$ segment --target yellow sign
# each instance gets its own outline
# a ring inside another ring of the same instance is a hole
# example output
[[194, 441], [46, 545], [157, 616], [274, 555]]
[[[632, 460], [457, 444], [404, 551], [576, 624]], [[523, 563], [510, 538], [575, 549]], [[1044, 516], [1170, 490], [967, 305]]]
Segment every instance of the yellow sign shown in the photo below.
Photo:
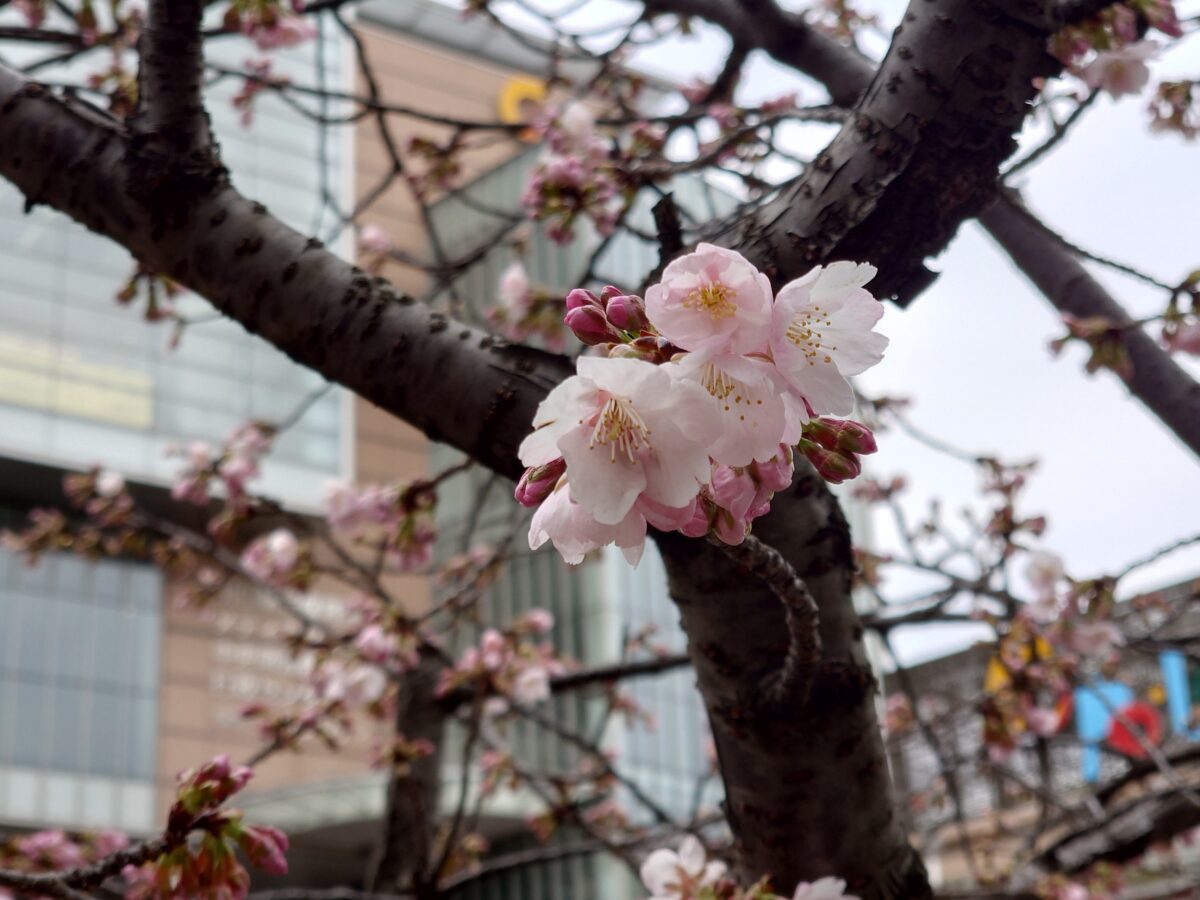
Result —
[[149, 429], [153, 423], [153, 382], [151, 376], [141, 371], [113, 365], [87, 362], [76, 348], [0, 332], [0, 402], [143, 430]]
[[[989, 662], [985, 676], [984, 690], [989, 693], [993, 693], [1011, 684], [1011, 678], [1007, 668], [998, 656], [994, 656]], [[1036, 641], [1037, 654], [1039, 659], [1050, 659], [1053, 653], [1051, 648], [1044, 638], [1038, 637]], [[1020, 648], [1019, 657], [1023, 663], [1029, 663], [1032, 658], [1032, 649], [1026, 641]]]
[[498, 114], [501, 121], [508, 124], [531, 123], [534, 116], [546, 98], [547, 91], [544, 83], [539, 80], [525, 76], [517, 76], [508, 80], [501, 89], [498, 99]]

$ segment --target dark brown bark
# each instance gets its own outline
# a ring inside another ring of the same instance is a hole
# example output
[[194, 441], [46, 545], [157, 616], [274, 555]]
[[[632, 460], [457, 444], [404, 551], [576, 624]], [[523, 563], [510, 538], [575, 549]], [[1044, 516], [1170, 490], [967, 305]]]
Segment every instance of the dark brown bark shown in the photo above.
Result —
[[185, 199], [180, 181], [163, 187], [145, 183], [130, 154], [132, 141], [117, 123], [77, 102], [63, 100], [0, 65], [0, 172], [25, 193], [28, 204], [49, 204], [129, 249], [148, 269], [170, 275], [209, 300], [218, 309], [295, 359], [421, 429], [432, 439], [450, 443], [498, 472], [515, 478], [521, 470], [515, 454], [542, 396], [574, 369], [566, 358], [504, 342], [438, 314], [329, 252], [320, 243], [293, 230], [232, 188], [218, 169], [190, 179]]
[[170, 164], [201, 171], [212, 165], [215, 158], [209, 119], [203, 103], [202, 90], [204, 67], [201, 26], [205, 4], [203, 0], [151, 0], [145, 27], [139, 38], [138, 109], [130, 124], [133, 131], [140, 136], [138, 152], [154, 156], [162, 168], [158, 177], [166, 176]]
[[809, 701], [782, 706], [760, 702], [777, 678], [790, 644], [783, 607], [771, 590], [731, 565], [720, 550], [673, 534], [658, 540], [669, 570], [671, 595], [678, 605], [713, 732], [726, 794], [725, 812], [735, 837], [736, 866], [745, 880], [770, 874], [777, 891], [789, 895], [798, 881], [833, 875], [847, 879], [853, 892], [868, 900], [929, 897], [931, 893], [919, 856], [909, 847], [896, 810], [879, 726], [874, 711], [875, 684], [862, 645], [863, 631], [849, 596], [853, 564], [849, 531], [835, 499], [806, 465], [791, 491], [776, 496], [771, 515], [755, 524], [760, 539], [778, 549], [806, 583], [819, 608], [822, 657], [812, 675]]
[[1044, 50], [1055, 26], [1041, 15], [1042, 3], [978, 3], [971, 0], [920, 0], [911, 4], [879, 69], [834, 141], [816, 157], [802, 178], [756, 216], [731, 231], [732, 243], [770, 274], [777, 285], [799, 277], [813, 265], [829, 259], [869, 260], [881, 271], [872, 284], [873, 293], [905, 305], [925, 289], [935, 277], [924, 265], [925, 258], [944, 249], [963, 221], [978, 214], [994, 198], [1000, 164], [1016, 147], [1015, 139], [1035, 94], [1033, 80], [1056, 72], [1058, 65]]
[[[395, 721], [395, 733], [410, 741], [426, 739], [436, 748], [432, 754], [412, 763], [409, 770], [392, 774], [388, 784], [385, 814], [377, 854], [367, 881], [367, 891], [386, 893], [408, 887], [428, 870], [434, 847], [439, 814], [440, 772], [446, 717], [435, 695], [442, 663], [435, 655], [426, 652], [417, 668], [408, 673], [400, 684]], [[428, 886], [417, 884], [414, 889], [419, 898], [426, 893]]]

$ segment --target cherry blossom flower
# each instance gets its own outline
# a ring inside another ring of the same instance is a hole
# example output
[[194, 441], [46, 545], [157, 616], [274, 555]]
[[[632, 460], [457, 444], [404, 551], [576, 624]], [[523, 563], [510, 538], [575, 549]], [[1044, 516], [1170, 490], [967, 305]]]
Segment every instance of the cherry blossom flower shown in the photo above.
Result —
[[711, 457], [719, 463], [731, 466], [745, 466], [754, 461], [768, 461], [776, 456], [781, 441], [794, 444], [799, 438], [799, 423], [794, 421], [790, 428], [783, 398], [786, 387], [771, 364], [764, 359], [733, 355], [709, 356], [703, 353], [690, 353], [668, 367], [674, 375], [699, 384], [711, 398], [710, 403], [722, 428], [721, 435], [707, 448]]
[[686, 350], [728, 354], [749, 353], [765, 349], [771, 322], [772, 291], [769, 280], [738, 252], [702, 242], [696, 250], [671, 262], [665, 269], [661, 281], [646, 291], [646, 308], [650, 320], [666, 339]]
[[857, 896], [845, 893], [846, 884], [844, 880], [831, 877], [825, 877], [811, 883], [801, 882], [797, 887], [792, 900], [846, 900], [858, 900]]
[[1039, 551], [1030, 555], [1030, 561], [1025, 567], [1025, 575], [1033, 589], [1033, 594], [1039, 600], [1054, 599], [1055, 589], [1062, 580], [1063, 574], [1061, 557], [1047, 551]]
[[540, 608], [535, 608], [526, 613], [523, 620], [523, 624], [536, 634], [547, 634], [554, 626], [555, 619], [553, 615], [550, 611]]
[[384, 228], [375, 224], [367, 224], [359, 230], [359, 248], [365, 251], [378, 254], [385, 254], [393, 248], [393, 242], [391, 236]]
[[719, 861], [707, 861], [705, 850], [697, 838], [688, 834], [681, 842], [677, 851], [661, 848], [650, 854], [641, 866], [640, 875], [644, 885], [652, 895], [651, 900], [691, 900], [701, 888], [713, 886], [726, 872], [726, 865]]
[[1183, 352], [1200, 357], [1200, 321], [1192, 321], [1179, 326], [1164, 338], [1164, 346], [1170, 352]]
[[854, 409], [854, 395], [847, 378], [862, 372], [879, 362], [888, 343], [887, 338], [871, 330], [883, 313], [882, 305], [863, 287], [876, 273], [874, 266], [843, 261], [817, 267], [802, 277], [784, 286], [776, 297], [771, 326], [770, 345], [775, 364], [792, 389], [805, 400], [816, 414], [847, 415]]
[[710, 463], [707, 448], [717, 436], [719, 427], [709, 398], [699, 386], [673, 377], [661, 367], [632, 359], [584, 358], [578, 361], [578, 374], [557, 386], [540, 405], [533, 421], [535, 429], [522, 443], [518, 453], [525, 466], [546, 465], [560, 456], [566, 461], [572, 500], [597, 522], [612, 527], [626, 522], [638, 497], [675, 509], [689, 504], [709, 477]]
[[125, 488], [125, 480], [120, 473], [110, 470], [102, 470], [96, 474], [95, 483], [95, 491], [101, 497], [111, 499], [120, 494]]
[[506, 307], [516, 313], [522, 312], [527, 305], [530, 291], [530, 280], [524, 265], [519, 261], [514, 261], [505, 269], [500, 278], [498, 288], [499, 297]]
[[1100, 51], [1097, 56], [1080, 71], [1080, 76], [1092, 90], [1103, 89], [1115, 98], [1138, 93], [1148, 84], [1150, 72], [1146, 62], [1157, 54], [1160, 45], [1155, 41], [1149, 40], [1120, 48]]
[[511, 693], [513, 702], [522, 706], [530, 706], [549, 699], [550, 695], [550, 673], [544, 666], [534, 664], [526, 667], [519, 672], [513, 680]]
[[286, 585], [300, 558], [300, 547], [295, 535], [286, 529], [280, 528], [256, 539], [244, 550], [240, 560], [245, 571], [254, 578], [265, 583], [280, 586]]
[[285, 14], [276, 14], [268, 21], [256, 21], [249, 19], [243, 21], [243, 31], [252, 38], [260, 50], [269, 50], [296, 46], [314, 38], [317, 33], [316, 25], [303, 17]]
[[82, 849], [67, 837], [63, 830], [48, 830], [34, 833], [22, 838], [17, 839], [15, 843], [18, 850], [26, 859], [36, 863], [45, 865], [53, 869], [67, 869], [83, 865], [86, 861]]
[[[644, 549], [647, 524], [666, 531], [679, 529], [693, 517], [696, 505], [694, 500], [682, 508], [669, 508], [656, 504], [643, 495], [637, 498], [633, 506], [621, 522], [611, 525], [601, 524], [572, 498], [572, 485], [564, 481], [538, 508], [531, 521], [528, 544], [534, 551], [550, 541], [566, 563], [573, 565], [581, 563], [587, 554], [609, 544], [616, 544], [631, 565], [638, 565]], [[706, 523], [701, 533], [708, 529]]]
[[388, 684], [387, 676], [377, 667], [372, 665], [347, 664], [335, 659], [328, 659], [312, 670], [309, 680], [316, 696], [320, 699], [340, 702], [351, 708], [367, 706], [381, 699], [386, 692]]

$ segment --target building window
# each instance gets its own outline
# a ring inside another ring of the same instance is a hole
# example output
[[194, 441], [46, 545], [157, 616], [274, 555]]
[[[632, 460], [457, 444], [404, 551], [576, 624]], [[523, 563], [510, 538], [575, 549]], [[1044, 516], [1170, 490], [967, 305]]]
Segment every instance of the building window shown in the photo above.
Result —
[[[90, 817], [99, 825], [138, 825], [122, 819], [123, 790], [137, 786], [139, 799], [147, 797], [156, 774], [156, 731], [159, 663], [161, 575], [152, 566], [106, 559], [93, 563], [69, 554], [47, 555], [34, 568], [12, 553], [0, 550], [0, 723], [0, 816], [39, 821], [78, 819], [86, 797], [111, 796], [111, 809], [94, 811]], [[55, 806], [55, 792], [67, 798]]]

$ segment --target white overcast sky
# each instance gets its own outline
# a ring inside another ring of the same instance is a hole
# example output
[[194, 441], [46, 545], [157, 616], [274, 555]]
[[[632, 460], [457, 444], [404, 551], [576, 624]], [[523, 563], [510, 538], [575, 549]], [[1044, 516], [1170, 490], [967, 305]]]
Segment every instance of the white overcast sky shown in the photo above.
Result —
[[[1068, 572], [1079, 577], [1104, 574], [1200, 528], [1200, 469], [1195, 458], [1109, 374], [1085, 375], [1079, 350], [1053, 359], [1046, 345], [1062, 331], [1057, 314], [976, 224], [968, 224], [933, 266], [944, 274], [906, 311], [889, 306], [880, 328], [892, 339], [886, 359], [861, 380], [865, 393], [912, 396], [914, 423], [956, 445], [1012, 460], [1036, 457], [1041, 463], [1023, 508], [1048, 514], [1050, 525], [1042, 544], [1065, 557]], [[1200, 144], [1148, 132], [1145, 96], [1117, 101], [1101, 97], [1070, 139], [1023, 177], [1020, 185], [1033, 210], [1079, 245], [1133, 264], [1171, 283], [1200, 266]], [[975, 501], [977, 478], [972, 469], [936, 456], [901, 434], [883, 434], [871, 468], [878, 476], [904, 472], [910, 478], [909, 504], [918, 515], [932, 497], [941, 497], [948, 512]], [[678, 38], [638, 56], [637, 66], [680, 83], [715, 76], [724, 62], [727, 40], [702, 26], [692, 38]], [[737, 99], [748, 104], [800, 88], [802, 98], [819, 103], [825, 92], [759, 54], [753, 57]], [[898, 634], [902, 659], [913, 661], [949, 652], [980, 632], [939, 626]], [[1128, 580], [1129, 589], [1146, 589], [1200, 576], [1200, 548], [1182, 552]], [[1131, 279], [1094, 267], [1095, 273], [1134, 316], [1161, 309], [1159, 297]], [[1153, 66], [1155, 76], [1200, 77], [1200, 37], [1183, 41]], [[594, 24], [627, 18], [632, 6], [608, 0], [592, 0], [574, 21]], [[862, 9], [878, 13], [889, 32], [904, 8], [901, 2], [863, 0]], [[885, 549], [890, 539], [888, 521], [876, 521], [876, 541]], [[822, 144], [830, 133], [822, 130], [804, 142], [810, 147]], [[890, 584], [903, 597], [908, 586], [897, 577]], [[1186, 2], [1179, 4], [1181, 14], [1199, 12]], [[1026, 147], [1042, 138], [1037, 132], [1025, 136]], [[882, 38], [871, 47], [879, 54], [886, 44]]]

